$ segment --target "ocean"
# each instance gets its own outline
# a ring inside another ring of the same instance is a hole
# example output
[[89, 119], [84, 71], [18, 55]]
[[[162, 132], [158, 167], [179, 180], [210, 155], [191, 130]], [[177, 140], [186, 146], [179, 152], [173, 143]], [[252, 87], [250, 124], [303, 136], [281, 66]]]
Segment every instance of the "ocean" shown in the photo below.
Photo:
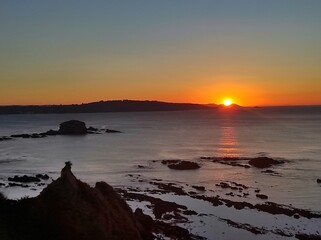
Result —
[[[265, 107], [263, 108], [217, 109], [192, 111], [136, 112], [73, 114], [46, 114], [0, 115], [0, 136], [9, 136], [13, 134], [45, 132], [50, 129], [58, 129], [60, 123], [72, 119], [84, 121], [89, 126], [119, 130], [120, 134], [92, 134], [84, 136], [53, 136], [37, 139], [18, 139], [0, 142], [0, 182], [6, 183], [8, 177], [25, 174], [46, 173], [53, 178], [58, 177], [65, 161], [73, 162], [73, 171], [78, 178], [92, 184], [98, 181], [105, 181], [114, 186], [135, 186], [139, 184], [127, 176], [131, 173], [182, 184], [195, 184], [202, 185], [209, 189], [214, 189], [215, 184], [221, 181], [233, 181], [259, 188], [269, 196], [269, 201], [285, 204], [291, 204], [296, 207], [320, 211], [321, 187], [315, 180], [321, 177], [321, 107]], [[285, 160], [285, 164], [276, 166], [272, 168], [277, 174], [273, 176], [263, 173], [258, 169], [248, 169], [216, 163], [200, 158], [203, 157], [255, 157], [264, 156]], [[159, 163], [160, 160], [173, 160], [171, 159], [192, 160], [201, 164], [201, 170], [176, 172]], [[19, 198], [25, 196], [36, 196], [43, 187], [30, 188], [10, 187], [1, 187], [0, 191], [10, 198]], [[248, 201], [257, 202], [256, 198]]]

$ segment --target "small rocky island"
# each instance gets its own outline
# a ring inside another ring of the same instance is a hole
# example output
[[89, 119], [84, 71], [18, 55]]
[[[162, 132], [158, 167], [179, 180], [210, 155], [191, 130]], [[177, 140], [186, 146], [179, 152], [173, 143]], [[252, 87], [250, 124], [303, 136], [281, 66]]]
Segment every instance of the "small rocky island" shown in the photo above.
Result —
[[19, 134], [14, 134], [10, 136], [6, 136], [0, 137], [0, 141], [13, 140], [11, 139], [22, 138], [43, 138], [48, 136], [67, 135], [82, 135], [91, 134], [112, 133], [121, 133], [120, 131], [111, 129], [100, 129], [93, 127], [87, 127], [85, 123], [85, 122], [77, 120], [71, 120], [63, 122], [59, 125], [59, 129], [57, 130], [53, 130], [51, 129], [45, 132], [39, 133], [25, 134], [27, 133]]

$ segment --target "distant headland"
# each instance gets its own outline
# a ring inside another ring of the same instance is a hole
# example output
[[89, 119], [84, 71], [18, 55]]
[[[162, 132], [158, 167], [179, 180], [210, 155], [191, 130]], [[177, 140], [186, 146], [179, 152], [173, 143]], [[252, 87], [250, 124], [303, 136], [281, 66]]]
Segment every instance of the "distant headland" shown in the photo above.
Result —
[[0, 106], [0, 114], [20, 114], [59, 113], [91, 113], [114, 112], [124, 112], [157, 111], [172, 111], [193, 110], [212, 109], [219, 106], [214, 104], [208, 105], [197, 104], [187, 103], [173, 103], [157, 101], [149, 101], [127, 100], [112, 100], [110, 101], [103, 101], [87, 103], [80, 104], [62, 105], [22, 105], [4, 106]]

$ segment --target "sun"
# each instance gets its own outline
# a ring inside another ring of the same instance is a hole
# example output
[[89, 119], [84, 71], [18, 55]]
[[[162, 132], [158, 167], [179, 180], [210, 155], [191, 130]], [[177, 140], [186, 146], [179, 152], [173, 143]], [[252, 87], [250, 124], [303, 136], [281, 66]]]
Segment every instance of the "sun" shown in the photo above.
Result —
[[225, 99], [224, 102], [223, 102], [225, 106], [230, 106], [232, 104], [232, 100], [230, 99]]

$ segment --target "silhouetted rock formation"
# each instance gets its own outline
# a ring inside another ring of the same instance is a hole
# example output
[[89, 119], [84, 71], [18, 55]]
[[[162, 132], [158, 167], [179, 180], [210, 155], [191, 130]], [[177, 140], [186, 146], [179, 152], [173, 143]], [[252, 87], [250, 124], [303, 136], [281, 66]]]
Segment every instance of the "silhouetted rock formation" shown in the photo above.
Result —
[[4, 141], [11, 140], [17, 138], [22, 138], [26, 139], [33, 138], [43, 138], [48, 136], [65, 135], [81, 135], [90, 134], [111, 133], [121, 133], [121, 132], [117, 130], [107, 129], [100, 129], [92, 127], [87, 128], [85, 123], [81, 121], [77, 120], [70, 120], [60, 124], [60, 127], [58, 131], [52, 129], [45, 132], [40, 133], [26, 134], [27, 133], [21, 134], [14, 134], [9, 137], [6, 136], [0, 137], [0, 141]]
[[117, 194], [111, 186], [103, 182], [98, 182], [93, 188], [77, 179], [71, 171], [71, 164], [67, 162], [65, 167], [61, 170], [61, 177], [50, 184], [41, 193], [38, 197], [16, 201], [4, 199], [0, 196], [0, 224], [0, 233], [4, 231], [10, 240], [21, 239], [50, 239], [69, 240], [80, 239], [84, 240], [129, 239], [127, 240], [154, 239], [151, 230], [152, 221], [139, 210], [138, 210], [135, 215], [124, 200]]
[[87, 128], [85, 123], [81, 121], [75, 120], [69, 120], [71, 121], [67, 121], [60, 124], [59, 133], [59, 134], [66, 135], [82, 135], [87, 134]]
[[267, 168], [272, 166], [273, 165], [283, 164], [285, 162], [283, 161], [277, 160], [267, 157], [258, 157], [251, 159], [248, 163], [252, 166], [253, 166], [257, 168]]

